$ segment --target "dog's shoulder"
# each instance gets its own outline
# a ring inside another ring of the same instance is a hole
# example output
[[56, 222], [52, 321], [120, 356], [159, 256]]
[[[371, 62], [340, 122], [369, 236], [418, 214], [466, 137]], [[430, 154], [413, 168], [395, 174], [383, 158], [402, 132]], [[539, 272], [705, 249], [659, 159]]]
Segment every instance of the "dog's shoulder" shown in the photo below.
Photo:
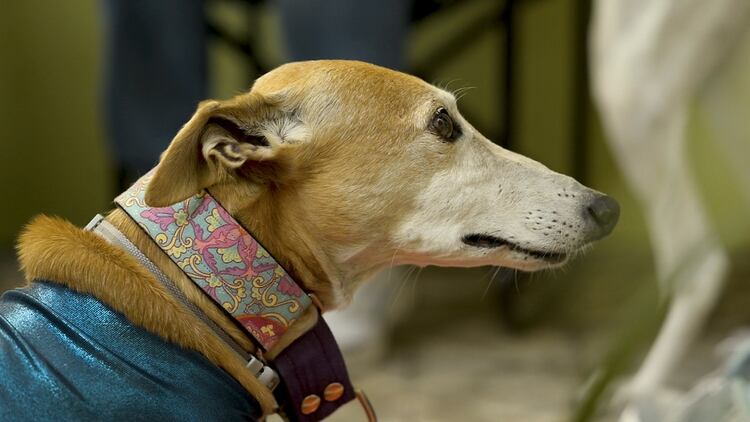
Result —
[[[33, 396], [45, 398], [43, 409], [54, 409], [64, 419], [91, 419], [91, 410], [105, 414], [131, 408], [150, 409], [143, 417], [156, 420], [169, 413], [183, 415], [183, 419], [205, 420], [211, 416], [225, 420], [241, 414], [258, 419], [263, 412], [258, 402], [246, 389], [185, 341], [191, 331], [175, 324], [158, 324], [163, 321], [182, 317], [179, 312], [165, 312], [165, 308], [178, 306], [142, 265], [126, 251], [110, 244], [106, 240], [63, 219], [41, 215], [35, 218], [23, 229], [17, 244], [18, 259], [30, 286], [8, 292], [0, 300], [0, 342], [0, 350], [16, 350], [18, 353], [0, 353], [0, 372], [7, 376], [0, 382], [0, 420], [29, 420], [42, 411], [38, 409], [22, 411], [23, 402], [9, 403], [1, 398], [18, 391], [18, 385], [27, 385], [24, 391]], [[29, 362], [44, 362], [43, 372]], [[83, 359], [74, 356], [82, 350], [89, 354]], [[159, 389], [158, 400], [147, 393]], [[126, 401], [130, 397], [140, 397], [137, 404]], [[181, 323], [191, 325], [193, 321], [186, 319]], [[7, 379], [10, 373], [18, 383]], [[107, 388], [112, 381], [118, 388]]]
[[28, 282], [37, 279], [55, 280], [66, 284], [73, 288], [91, 283], [99, 283], [104, 275], [123, 277], [144, 276], [144, 271], [130, 255], [110, 244], [98, 235], [80, 228], [63, 218], [38, 215], [21, 232], [16, 247], [20, 266]]

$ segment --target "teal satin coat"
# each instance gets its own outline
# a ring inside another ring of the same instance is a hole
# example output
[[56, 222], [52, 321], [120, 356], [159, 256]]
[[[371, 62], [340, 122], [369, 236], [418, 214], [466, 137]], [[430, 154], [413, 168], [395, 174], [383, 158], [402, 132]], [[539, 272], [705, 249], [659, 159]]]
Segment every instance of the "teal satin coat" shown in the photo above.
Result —
[[6, 292], [0, 299], [0, 421], [118, 421], [221, 421], [254, 420], [260, 417], [260, 405], [236, 381], [201, 355], [166, 342], [157, 336], [131, 324], [125, 317], [91, 296], [75, 292], [55, 283], [34, 282], [29, 287]]

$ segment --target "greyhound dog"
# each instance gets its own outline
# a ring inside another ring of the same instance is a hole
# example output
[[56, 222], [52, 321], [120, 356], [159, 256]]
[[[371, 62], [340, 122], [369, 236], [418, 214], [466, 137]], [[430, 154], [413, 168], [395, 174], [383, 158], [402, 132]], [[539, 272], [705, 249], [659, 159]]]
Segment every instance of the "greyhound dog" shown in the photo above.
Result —
[[[454, 96], [415, 77], [365, 63], [350, 61], [313, 61], [286, 64], [259, 78], [249, 92], [224, 101], [205, 101], [174, 138], [155, 169], [116, 201], [119, 207], [82, 230], [61, 219], [39, 216], [24, 229], [18, 243], [19, 259], [30, 286], [6, 294], [0, 304], [1, 365], [4, 376], [0, 384], [0, 419], [156, 418], [205, 420], [257, 418], [279, 411], [291, 420], [320, 420], [351, 393], [345, 370], [330, 369], [341, 378], [313, 391], [303, 391], [317, 381], [309, 374], [340, 359], [318, 314], [348, 305], [356, 288], [379, 270], [401, 264], [467, 267], [493, 265], [531, 271], [560, 266], [581, 248], [609, 234], [619, 218], [618, 202], [532, 160], [494, 145], [460, 116]], [[322, 349], [322, 359], [311, 358]]]

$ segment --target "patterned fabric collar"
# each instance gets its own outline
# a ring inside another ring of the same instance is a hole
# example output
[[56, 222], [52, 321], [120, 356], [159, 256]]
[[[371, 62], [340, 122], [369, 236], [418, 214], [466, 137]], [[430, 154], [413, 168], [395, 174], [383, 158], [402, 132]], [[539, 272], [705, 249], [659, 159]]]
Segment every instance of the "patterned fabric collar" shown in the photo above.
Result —
[[149, 173], [114, 200], [206, 294], [225, 310], [266, 350], [272, 348], [284, 334], [292, 323], [299, 318], [312, 303], [310, 299], [272, 256], [207, 192], [202, 192], [172, 206], [157, 208], [146, 206], [144, 199], [145, 191], [153, 173]]
[[[114, 200], [211, 299], [225, 310], [266, 350], [271, 348], [313, 302], [291, 278], [276, 260], [206, 191], [171, 206], [159, 208], [147, 207], [144, 199], [146, 188], [152, 176], [152, 171]], [[281, 377], [281, 386], [273, 392], [287, 419], [297, 422], [319, 422], [356, 397], [359, 401], [369, 421], [376, 421], [376, 416], [364, 393], [352, 387], [343, 357], [324, 319], [320, 317], [314, 327], [283, 350], [271, 364]]]

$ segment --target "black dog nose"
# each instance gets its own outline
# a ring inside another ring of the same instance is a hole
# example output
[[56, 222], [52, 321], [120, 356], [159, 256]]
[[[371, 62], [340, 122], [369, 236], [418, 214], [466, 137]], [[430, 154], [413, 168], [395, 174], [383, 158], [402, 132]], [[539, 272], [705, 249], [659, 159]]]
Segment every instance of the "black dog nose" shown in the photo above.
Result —
[[593, 240], [602, 238], [611, 232], [619, 219], [620, 209], [619, 205], [615, 199], [605, 195], [597, 195], [588, 206], [586, 209], [587, 217], [595, 223], [596, 228], [592, 234]]

